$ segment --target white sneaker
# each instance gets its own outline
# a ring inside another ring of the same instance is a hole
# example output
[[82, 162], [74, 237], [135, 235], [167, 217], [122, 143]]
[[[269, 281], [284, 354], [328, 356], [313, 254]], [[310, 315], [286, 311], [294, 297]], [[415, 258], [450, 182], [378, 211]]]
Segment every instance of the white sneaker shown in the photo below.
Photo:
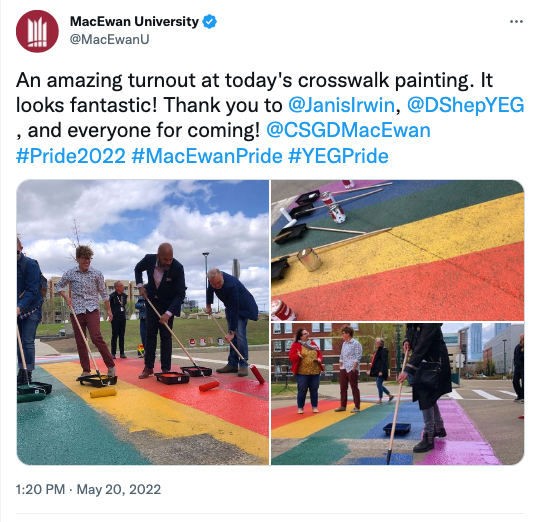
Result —
[[303, 414], [304, 412], [303, 408], [298, 408], [297, 413], [299, 414]]
[[116, 368], [114, 367], [110, 367], [109, 366], [107, 375], [109, 378], [113, 378], [115, 375]]
[[80, 376], [81, 377], [87, 377], [91, 375], [91, 374], [92, 373], [83, 371]]
[[318, 408], [315, 407], [312, 409], [313, 413], [317, 413], [319, 412]]

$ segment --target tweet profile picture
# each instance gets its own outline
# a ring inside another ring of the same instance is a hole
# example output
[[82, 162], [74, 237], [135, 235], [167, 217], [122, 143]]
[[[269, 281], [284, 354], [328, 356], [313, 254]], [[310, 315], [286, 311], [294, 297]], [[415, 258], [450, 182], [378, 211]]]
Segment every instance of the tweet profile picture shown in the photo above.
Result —
[[16, 34], [18, 41], [23, 48], [30, 52], [37, 53], [41, 53], [45, 52], [53, 47], [58, 39], [59, 31], [58, 23], [52, 15], [45, 11], [39, 10], [34, 10], [26, 13], [19, 19], [16, 29]]

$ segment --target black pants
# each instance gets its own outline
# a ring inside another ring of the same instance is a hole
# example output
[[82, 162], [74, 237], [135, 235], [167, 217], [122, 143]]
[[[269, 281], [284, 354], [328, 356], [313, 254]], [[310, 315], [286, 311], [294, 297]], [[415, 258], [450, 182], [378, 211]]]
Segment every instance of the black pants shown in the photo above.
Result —
[[513, 379], [513, 386], [516, 393], [518, 399], [524, 399], [524, 368], [517, 368], [517, 366], [514, 370]]
[[126, 317], [114, 317], [111, 322], [112, 329], [111, 350], [112, 355], [116, 355], [117, 341], [119, 338], [119, 346], [120, 354], [124, 354], [124, 346], [126, 323]]
[[[170, 332], [165, 325], [159, 323], [159, 318], [151, 307], [147, 307], [147, 315], [146, 320], [147, 332], [145, 350], [145, 366], [149, 368], [154, 368], [155, 360], [156, 356], [157, 338], [158, 333], [160, 333], [160, 338], [161, 368], [163, 372], [171, 371], [172, 337]], [[166, 312], [167, 307], [163, 305], [156, 299], [152, 301], [161, 316]], [[168, 322], [169, 327], [173, 328], [173, 317], [171, 317]]]

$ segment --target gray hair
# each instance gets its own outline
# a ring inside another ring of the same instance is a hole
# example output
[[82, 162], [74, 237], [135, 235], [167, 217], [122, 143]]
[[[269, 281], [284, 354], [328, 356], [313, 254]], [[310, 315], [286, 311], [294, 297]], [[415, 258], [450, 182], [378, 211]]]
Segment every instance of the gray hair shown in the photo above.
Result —
[[117, 286], [123, 282], [119, 280], [117, 281], [115, 281], [114, 284], [114, 289], [117, 289]]
[[207, 278], [210, 282], [211, 281], [221, 274], [221, 272], [220, 270], [216, 268], [213, 268], [209, 270], [207, 274]]

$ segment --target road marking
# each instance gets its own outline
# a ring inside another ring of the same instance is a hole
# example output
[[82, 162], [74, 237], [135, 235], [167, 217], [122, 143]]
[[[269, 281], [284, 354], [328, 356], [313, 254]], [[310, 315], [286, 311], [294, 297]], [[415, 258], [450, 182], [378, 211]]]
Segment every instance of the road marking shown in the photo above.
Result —
[[517, 394], [513, 392], [504, 390], [498, 390], [499, 392], [512, 396], [517, 397]]
[[[217, 360], [209, 359], [197, 358], [193, 359], [197, 362], [219, 363], [224, 363], [227, 361], [223, 360]], [[190, 360], [187, 356], [173, 355], [172, 358], [179, 359]], [[263, 369], [268, 370], [270, 367], [267, 365], [254, 364], [259, 369]]]
[[447, 395], [452, 399], [459, 400], [463, 400], [463, 397], [456, 391], [454, 390]]
[[489, 400], [503, 400], [482, 390], [474, 389], [473, 391], [479, 395]]

